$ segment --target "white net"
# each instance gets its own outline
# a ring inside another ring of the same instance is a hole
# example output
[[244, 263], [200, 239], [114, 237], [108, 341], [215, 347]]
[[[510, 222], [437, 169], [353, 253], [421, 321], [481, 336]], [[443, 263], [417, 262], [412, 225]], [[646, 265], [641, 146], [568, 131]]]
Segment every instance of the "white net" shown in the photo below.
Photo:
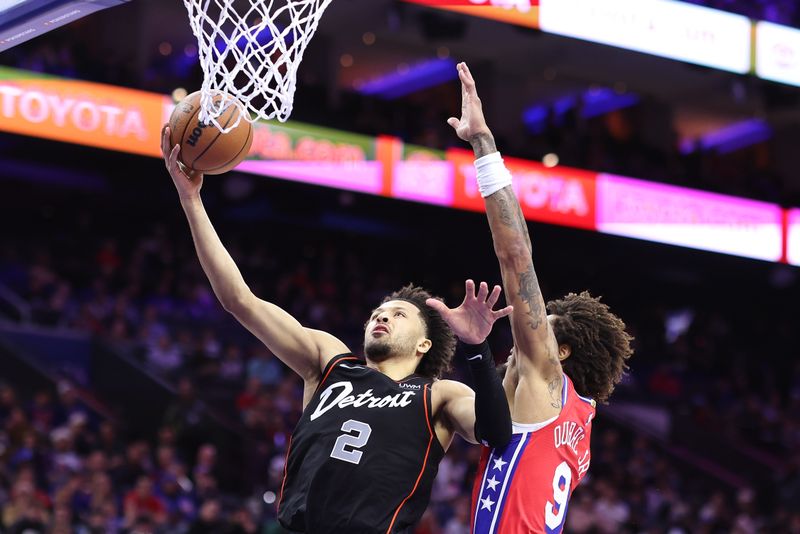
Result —
[[[298, 68], [305, 50], [316, 30], [320, 19], [331, 0], [184, 0], [192, 30], [198, 41], [199, 58], [204, 74], [204, 79], [201, 89], [201, 121], [212, 123], [224, 133], [237, 126], [242, 118], [252, 121], [259, 119], [286, 121], [292, 111]], [[217, 120], [229, 105], [237, 105], [243, 113], [237, 113], [235, 123], [221, 124]]]

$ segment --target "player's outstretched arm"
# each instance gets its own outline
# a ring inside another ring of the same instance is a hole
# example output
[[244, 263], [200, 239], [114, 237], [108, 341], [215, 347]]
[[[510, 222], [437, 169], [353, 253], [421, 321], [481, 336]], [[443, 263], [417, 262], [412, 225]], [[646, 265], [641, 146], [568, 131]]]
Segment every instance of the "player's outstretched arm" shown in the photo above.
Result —
[[492, 447], [503, 447], [510, 441], [512, 433], [511, 417], [507, 399], [486, 339], [495, 321], [510, 314], [513, 308], [509, 306], [499, 310], [492, 310], [499, 298], [501, 290], [500, 286], [495, 286], [490, 294], [487, 283], [481, 282], [476, 296], [474, 282], [468, 279], [465, 284], [465, 299], [458, 308], [450, 309], [441, 300], [429, 299], [426, 303], [436, 310], [450, 327], [459, 340], [458, 353], [466, 359], [475, 385], [475, 392], [465, 385], [454, 381], [444, 380], [437, 383], [437, 390], [442, 393], [444, 418], [450, 429], [473, 443], [480, 441]]
[[190, 227], [198, 257], [217, 297], [225, 309], [234, 315], [240, 323], [261, 340], [275, 355], [306, 380], [315, 380], [331, 356], [349, 351], [347, 347], [332, 335], [303, 327], [297, 320], [279, 307], [256, 297], [245, 282], [238, 268], [218, 236], [204, 208], [200, 195], [203, 177], [200, 173], [186, 173], [177, 159], [179, 146], [169, 147], [169, 128], [165, 126], [162, 135], [162, 150], [166, 166], [174, 182]]
[[462, 117], [448, 119], [448, 123], [455, 129], [458, 136], [472, 145], [475, 154], [479, 188], [484, 199], [496, 255], [499, 261], [507, 301], [513, 305], [515, 310], [511, 318], [513, 335], [520, 374], [525, 375], [528, 365], [547, 380], [557, 380], [560, 386], [561, 371], [556, 340], [547, 320], [547, 313], [532, 260], [532, 248], [527, 226], [511, 183], [511, 176], [505, 167], [495, 145], [493, 136], [485, 120], [473, 77], [465, 63], [460, 63], [457, 68], [462, 86]]

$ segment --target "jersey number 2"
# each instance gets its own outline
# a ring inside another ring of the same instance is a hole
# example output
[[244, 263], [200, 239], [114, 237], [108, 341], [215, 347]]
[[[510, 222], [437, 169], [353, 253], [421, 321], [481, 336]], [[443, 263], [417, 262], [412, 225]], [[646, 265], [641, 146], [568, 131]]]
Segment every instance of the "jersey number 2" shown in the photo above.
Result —
[[351, 419], [343, 423], [341, 429], [345, 434], [340, 435], [337, 439], [330, 455], [333, 458], [355, 464], [359, 464], [363, 453], [360, 449], [364, 447], [367, 443], [371, 433], [371, 425]]
[[564, 522], [571, 482], [572, 473], [568, 464], [565, 460], [556, 468], [553, 480], [553, 502], [548, 501], [545, 506], [545, 521], [548, 533], [553, 532], [560, 532]]

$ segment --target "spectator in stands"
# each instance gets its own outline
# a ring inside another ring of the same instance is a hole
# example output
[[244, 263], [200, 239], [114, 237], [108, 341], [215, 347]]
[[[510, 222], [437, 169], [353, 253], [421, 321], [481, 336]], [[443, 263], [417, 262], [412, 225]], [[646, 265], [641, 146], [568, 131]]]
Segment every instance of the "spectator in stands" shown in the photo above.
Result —
[[157, 525], [166, 524], [167, 516], [166, 508], [162, 499], [154, 493], [153, 483], [148, 476], [142, 475], [137, 479], [135, 488], [131, 490], [125, 495], [123, 503], [124, 511], [124, 521], [126, 526], [133, 526], [143, 517], [148, 519]]
[[190, 379], [183, 377], [178, 383], [177, 399], [166, 408], [164, 415], [164, 425], [170, 428], [174, 434], [177, 443], [183, 448], [192, 450], [199, 444], [198, 440], [202, 439], [205, 408], [203, 403], [198, 399], [193, 385]]

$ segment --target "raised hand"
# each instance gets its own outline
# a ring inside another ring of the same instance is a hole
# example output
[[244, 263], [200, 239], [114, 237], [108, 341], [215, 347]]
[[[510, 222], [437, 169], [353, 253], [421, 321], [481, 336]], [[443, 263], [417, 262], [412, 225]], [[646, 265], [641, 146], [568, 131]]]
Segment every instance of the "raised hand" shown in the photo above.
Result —
[[469, 344], [479, 344], [483, 342], [491, 331], [493, 325], [497, 320], [510, 314], [513, 310], [512, 305], [499, 310], [492, 310], [500, 297], [501, 289], [500, 285], [495, 285], [490, 295], [488, 285], [481, 281], [477, 295], [475, 293], [475, 283], [471, 280], [465, 280], [465, 297], [462, 303], [455, 309], [448, 308], [442, 301], [435, 299], [427, 299], [426, 304], [438, 312], [460, 340]]
[[196, 171], [190, 171], [187, 173], [186, 169], [178, 160], [178, 156], [180, 149], [180, 145], [170, 146], [170, 130], [168, 125], [165, 125], [162, 130], [161, 148], [166, 167], [178, 191], [181, 200], [187, 199], [198, 196], [203, 182], [203, 174]]
[[474, 80], [465, 62], [462, 62], [457, 65], [458, 72], [462, 87], [462, 107], [460, 119], [454, 117], [448, 118], [447, 123], [454, 128], [458, 137], [465, 141], [472, 143], [476, 137], [483, 135], [491, 136], [492, 134], [487, 125], [483, 114], [481, 102], [476, 89]]

